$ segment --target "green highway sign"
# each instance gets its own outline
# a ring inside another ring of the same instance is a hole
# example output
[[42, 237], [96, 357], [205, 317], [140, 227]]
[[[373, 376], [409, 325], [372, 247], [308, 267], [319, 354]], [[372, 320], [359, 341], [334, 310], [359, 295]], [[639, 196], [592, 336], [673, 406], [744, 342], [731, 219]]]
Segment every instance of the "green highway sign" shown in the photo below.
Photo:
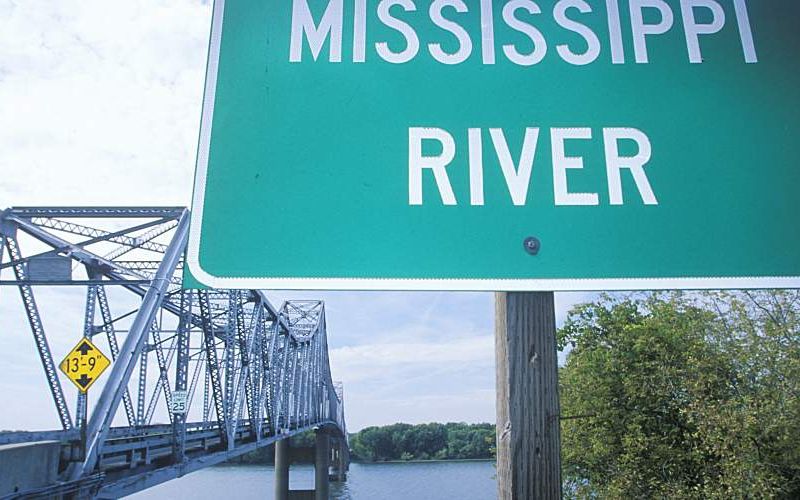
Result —
[[800, 179], [800, 2], [793, 0], [215, 0], [192, 211], [186, 286], [310, 289], [582, 290], [755, 287], [800, 287], [800, 224], [797, 219]]

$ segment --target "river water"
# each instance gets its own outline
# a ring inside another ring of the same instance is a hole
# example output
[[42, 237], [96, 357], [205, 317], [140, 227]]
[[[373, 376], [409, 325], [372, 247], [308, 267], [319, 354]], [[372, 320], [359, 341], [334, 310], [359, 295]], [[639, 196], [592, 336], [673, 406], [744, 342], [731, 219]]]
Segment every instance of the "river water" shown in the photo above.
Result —
[[[364, 464], [352, 463], [346, 483], [331, 483], [331, 498], [342, 500], [451, 500], [483, 500], [496, 498], [495, 471], [493, 461], [444, 461], [435, 462]], [[132, 499], [180, 499], [205, 500], [231, 498], [238, 500], [267, 500], [273, 497], [273, 470], [272, 466], [248, 465], [226, 465], [203, 469], [178, 479], [173, 480], [128, 497]], [[290, 474], [290, 488], [295, 489], [313, 489], [314, 478], [313, 465], [293, 465]]]

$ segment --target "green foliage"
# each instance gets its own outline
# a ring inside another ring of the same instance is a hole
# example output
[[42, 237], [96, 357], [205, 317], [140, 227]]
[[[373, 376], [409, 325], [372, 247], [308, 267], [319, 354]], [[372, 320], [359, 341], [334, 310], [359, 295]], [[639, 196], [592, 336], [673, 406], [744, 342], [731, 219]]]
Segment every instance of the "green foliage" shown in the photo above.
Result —
[[605, 296], [596, 302], [575, 307], [559, 334], [559, 345], [573, 347], [560, 374], [562, 425], [562, 457], [567, 493], [578, 498], [800, 498], [800, 292], [765, 291], [756, 293], [654, 294], [621, 298]]
[[495, 440], [494, 424], [436, 423], [413, 425], [399, 423], [381, 427], [368, 427], [350, 436], [351, 455], [354, 460], [371, 461], [449, 459], [492, 459]]
[[[399, 423], [381, 427], [369, 427], [349, 436], [352, 459], [357, 461], [420, 460], [475, 459], [490, 459], [495, 457], [495, 428], [493, 424], [439, 423], [432, 423], [416, 425]], [[272, 447], [264, 447], [232, 460], [231, 463], [273, 463], [274, 451]], [[290, 447], [313, 447], [315, 443], [315, 436], [312, 430], [292, 437]]]

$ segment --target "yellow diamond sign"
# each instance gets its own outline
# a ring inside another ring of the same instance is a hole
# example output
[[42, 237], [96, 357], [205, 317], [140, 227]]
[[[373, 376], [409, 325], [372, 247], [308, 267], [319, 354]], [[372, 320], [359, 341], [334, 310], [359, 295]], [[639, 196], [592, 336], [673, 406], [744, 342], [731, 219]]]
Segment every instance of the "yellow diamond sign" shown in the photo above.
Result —
[[61, 370], [76, 386], [82, 393], [86, 393], [90, 387], [110, 364], [110, 360], [87, 338], [83, 338], [67, 355], [61, 362], [59, 366]]

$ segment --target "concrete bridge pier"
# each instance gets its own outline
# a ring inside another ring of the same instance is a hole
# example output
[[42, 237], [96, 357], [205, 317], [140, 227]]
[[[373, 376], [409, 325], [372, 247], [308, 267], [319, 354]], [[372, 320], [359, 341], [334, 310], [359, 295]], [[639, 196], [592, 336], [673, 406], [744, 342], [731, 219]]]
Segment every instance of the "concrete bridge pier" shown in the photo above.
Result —
[[[336, 459], [337, 472], [334, 476], [334, 480], [343, 476], [341, 454], [341, 440], [336, 439], [336, 445], [332, 450], [331, 441], [331, 435], [323, 429], [316, 429], [315, 434], [315, 445], [311, 447], [292, 448], [288, 437], [275, 443], [275, 466], [274, 499], [279, 500], [328, 500], [330, 492], [330, 471], [332, 457], [335, 453]], [[289, 483], [290, 466], [292, 462], [315, 463], [315, 487], [311, 490], [290, 490]]]
[[290, 461], [289, 438], [285, 438], [276, 442], [274, 446], [275, 452], [275, 464], [274, 469], [275, 473], [274, 488], [274, 496], [275, 500], [289, 500], [289, 471]]
[[343, 446], [346, 446], [345, 442], [340, 439], [336, 439], [332, 449], [331, 458], [332, 456], [332, 462], [331, 466], [334, 472], [330, 475], [330, 479], [335, 482], [342, 482], [346, 481], [346, 469], [345, 460], [343, 454]]
[[331, 449], [330, 448], [330, 437], [328, 433], [320, 429], [315, 431], [316, 444], [315, 449], [315, 500], [328, 500], [329, 496], [329, 473]]

